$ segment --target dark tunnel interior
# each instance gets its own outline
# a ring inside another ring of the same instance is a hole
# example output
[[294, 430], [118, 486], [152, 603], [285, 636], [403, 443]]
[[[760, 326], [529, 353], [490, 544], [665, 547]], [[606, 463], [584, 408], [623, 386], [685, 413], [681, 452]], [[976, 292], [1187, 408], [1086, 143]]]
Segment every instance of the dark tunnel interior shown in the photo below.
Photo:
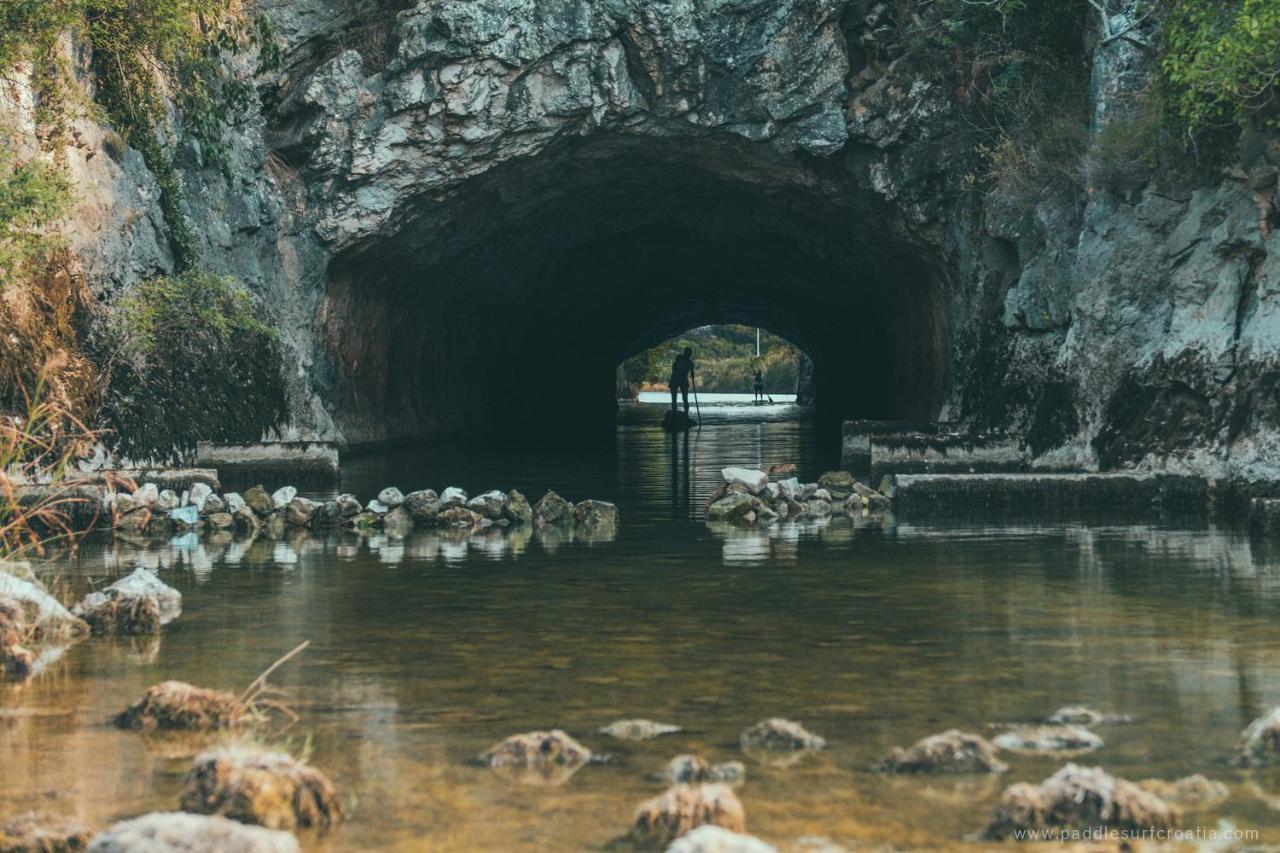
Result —
[[615, 366], [624, 358], [694, 326], [728, 322], [764, 326], [802, 348], [813, 360], [815, 409], [825, 417], [929, 417], [936, 413], [945, 379], [947, 328], [939, 278], [925, 258], [892, 236], [870, 193], [850, 201], [828, 174], [839, 165], [762, 153], [747, 145], [598, 136], [568, 141], [547, 153], [494, 168], [447, 197], [422, 193], [421, 202], [377, 240], [353, 248], [333, 264], [318, 322], [329, 347], [322, 389], [352, 443], [365, 443], [459, 431], [494, 431], [613, 423]]

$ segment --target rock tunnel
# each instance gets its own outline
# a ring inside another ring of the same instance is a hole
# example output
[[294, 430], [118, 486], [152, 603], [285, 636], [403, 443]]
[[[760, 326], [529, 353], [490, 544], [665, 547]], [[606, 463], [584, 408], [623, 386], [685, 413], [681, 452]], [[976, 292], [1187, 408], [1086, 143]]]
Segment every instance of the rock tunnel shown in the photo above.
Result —
[[623, 358], [696, 325], [729, 322], [764, 326], [800, 346], [814, 364], [814, 405], [822, 418], [936, 416], [947, 379], [948, 327], [940, 263], [901, 239], [873, 192], [849, 193], [849, 167], [839, 159], [780, 152], [742, 140], [655, 138], [602, 133], [566, 140], [503, 163], [440, 194], [424, 193], [375, 235], [348, 248], [332, 261], [317, 324], [327, 347], [322, 383], [336, 419], [353, 445], [457, 431], [608, 429], [614, 413], [614, 369]]

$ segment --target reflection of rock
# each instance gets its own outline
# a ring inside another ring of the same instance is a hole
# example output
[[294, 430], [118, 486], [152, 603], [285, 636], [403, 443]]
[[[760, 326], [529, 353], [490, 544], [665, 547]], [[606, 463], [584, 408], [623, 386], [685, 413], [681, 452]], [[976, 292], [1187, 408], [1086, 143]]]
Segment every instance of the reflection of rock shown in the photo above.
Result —
[[745, 814], [741, 803], [730, 787], [713, 783], [693, 786], [682, 784], [673, 786], [662, 794], [645, 802], [638, 808], [632, 830], [632, 838], [639, 844], [657, 846], [665, 845], [698, 827], [706, 825], [718, 826], [734, 832], [743, 832], [745, 828]]
[[1099, 736], [1079, 726], [1069, 725], [1046, 725], [1042, 726], [1014, 726], [991, 739], [997, 748], [1020, 753], [1042, 753], [1079, 754], [1091, 752], [1102, 747], [1105, 743]]
[[777, 853], [777, 848], [764, 842], [753, 836], [731, 831], [722, 827], [711, 825], [705, 825], [696, 828], [672, 842], [666, 849], [665, 853]]
[[563, 546], [567, 546], [573, 542], [574, 536], [572, 529], [564, 526], [538, 526], [536, 533], [537, 539], [543, 551], [553, 553]]
[[670, 761], [659, 775], [662, 780], [672, 784], [683, 783], [721, 782], [731, 784], [740, 784], [745, 778], [745, 767], [741, 762], [733, 761], [711, 764], [698, 755], [685, 754], [677, 756]]
[[88, 847], [89, 853], [188, 853], [195, 851], [234, 851], [238, 853], [297, 853], [299, 847], [296, 838], [288, 832], [248, 825], [222, 817], [177, 812], [173, 813], [154, 813], [117, 823], [96, 837]]
[[1274, 763], [1280, 753], [1280, 705], [1261, 717], [1255, 720], [1241, 733], [1232, 762], [1238, 766], [1249, 767], [1264, 766]]
[[771, 718], [760, 722], [742, 732], [739, 739], [740, 746], [744, 749], [757, 750], [786, 751], [815, 750], [825, 748], [827, 740], [810, 732], [799, 723], [782, 718]]
[[919, 740], [908, 749], [896, 748], [876, 764], [874, 769], [886, 772], [910, 773], [956, 772], [961, 773], [1004, 773], [1009, 767], [997, 759], [993, 743], [978, 735], [953, 729]]
[[884, 777], [881, 783], [887, 794], [913, 800], [919, 800], [951, 807], [971, 807], [980, 803], [990, 802], [1000, 791], [1003, 779], [1000, 773], [951, 773], [947, 774], [929, 774], [891, 775]]
[[326, 828], [344, 819], [344, 809], [333, 785], [325, 774], [284, 753], [268, 751], [260, 746], [241, 743], [220, 747], [200, 755], [184, 779], [181, 801], [182, 810], [194, 813], [222, 815], [246, 823], [258, 824], [273, 829]]
[[665, 734], [676, 733], [682, 731], [681, 727], [676, 725], [661, 723], [646, 719], [625, 719], [613, 722], [601, 728], [600, 732], [615, 738], [625, 740], [648, 740]]
[[1102, 827], [1129, 832], [1144, 832], [1173, 828], [1179, 817], [1176, 811], [1159, 797], [1126, 780], [1108, 774], [1100, 768], [1086, 768], [1069, 763], [1038, 786], [1027, 783], [1018, 783], [1007, 787], [984, 833], [985, 839], [1005, 839], [1025, 830], [1082, 830]]
[[479, 758], [487, 765], [513, 781], [529, 784], [560, 785], [591, 759], [591, 751], [559, 729], [547, 731], [537, 731], [513, 735], [486, 750]]
[[1195, 774], [1172, 782], [1158, 779], [1149, 779], [1138, 781], [1138, 786], [1169, 802], [1202, 809], [1217, 805], [1229, 798], [1229, 790], [1225, 784], [1208, 778], [1201, 774]]
[[10, 819], [0, 827], [0, 851], [7, 853], [55, 853], [84, 850], [94, 834], [92, 829], [75, 818], [63, 816], [32, 812]]
[[179, 681], [167, 681], [151, 686], [136, 704], [115, 717], [113, 721], [118, 727], [139, 730], [163, 729], [200, 731], [227, 728], [239, 723], [245, 716], [246, 710], [237, 697], [229, 693], [198, 687]]

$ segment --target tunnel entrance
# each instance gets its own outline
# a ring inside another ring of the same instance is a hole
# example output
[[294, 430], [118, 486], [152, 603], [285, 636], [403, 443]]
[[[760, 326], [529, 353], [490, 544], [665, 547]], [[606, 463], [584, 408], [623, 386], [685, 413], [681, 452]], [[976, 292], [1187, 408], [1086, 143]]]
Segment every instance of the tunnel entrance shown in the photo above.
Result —
[[416, 205], [332, 262], [318, 321], [327, 349], [321, 390], [349, 441], [356, 444], [445, 432], [611, 426], [616, 400], [616, 364], [680, 332], [713, 321], [765, 326], [792, 342], [812, 358], [818, 414], [833, 419], [845, 417], [923, 418], [937, 415], [946, 376], [947, 326], [939, 262], [901, 240], [882, 199], [873, 192], [851, 194], [843, 164], [798, 153], [784, 154], [740, 139], [719, 137], [693, 141], [599, 133], [550, 146], [527, 158], [509, 160], [438, 195], [424, 190]]

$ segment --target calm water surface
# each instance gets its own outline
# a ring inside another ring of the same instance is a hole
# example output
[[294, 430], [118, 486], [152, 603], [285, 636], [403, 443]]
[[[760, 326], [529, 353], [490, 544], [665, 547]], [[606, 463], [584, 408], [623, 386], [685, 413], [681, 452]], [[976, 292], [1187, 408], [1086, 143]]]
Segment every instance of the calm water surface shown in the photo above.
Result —
[[[352, 821], [311, 848], [341, 850], [592, 850], [628, 828], [635, 805], [663, 788], [648, 776], [679, 752], [697, 752], [712, 760], [739, 759], [737, 732], [767, 715], [792, 716], [829, 739], [831, 749], [784, 767], [751, 761], [740, 793], [752, 832], [786, 849], [814, 850], [814, 840], [944, 850], [964, 844], [1007, 783], [1045, 778], [1061, 761], [1009, 756], [1010, 772], [999, 778], [885, 778], [865, 768], [889, 748], [950, 727], [985, 731], [992, 722], [1034, 720], [1071, 701], [1136, 717], [1133, 724], [1097, 728], [1108, 745], [1084, 760], [1134, 779], [1204, 772], [1231, 785], [1232, 800], [1209, 813], [1188, 812], [1186, 826], [1229, 823], [1280, 842], [1280, 777], [1229, 769], [1225, 759], [1241, 727], [1280, 700], [1280, 557], [1235, 531], [1169, 519], [1034, 520], [871, 518], [753, 532], [708, 529], [698, 517], [722, 465], [797, 462], [809, 480], [834, 463], [834, 454], [787, 405], [751, 410], [704, 406], [705, 429], [673, 440], [655, 427], [655, 408], [624, 408], [612, 449], [532, 452], [451, 444], [354, 458], [342, 486], [367, 499], [380, 487], [518, 487], [535, 499], [549, 486], [569, 498], [602, 497], [619, 503], [624, 524], [613, 541], [573, 541], [527, 534], [297, 537], [283, 540], [87, 544], [77, 559], [60, 563], [71, 593], [144, 564], [184, 594], [184, 614], [158, 641], [92, 640], [75, 646], [24, 688], [0, 683], [0, 815], [34, 808], [72, 813], [98, 823], [174, 806], [195, 742], [114, 731], [105, 720], [168, 677], [239, 691], [276, 657], [306, 639], [312, 647], [277, 675], [303, 719], [287, 735], [352, 798]], [[468, 761], [508, 733], [560, 727], [613, 760], [586, 766], [557, 788], [515, 785]], [[595, 731], [616, 718], [640, 716], [681, 724], [687, 732], [643, 743], [613, 742]]]

